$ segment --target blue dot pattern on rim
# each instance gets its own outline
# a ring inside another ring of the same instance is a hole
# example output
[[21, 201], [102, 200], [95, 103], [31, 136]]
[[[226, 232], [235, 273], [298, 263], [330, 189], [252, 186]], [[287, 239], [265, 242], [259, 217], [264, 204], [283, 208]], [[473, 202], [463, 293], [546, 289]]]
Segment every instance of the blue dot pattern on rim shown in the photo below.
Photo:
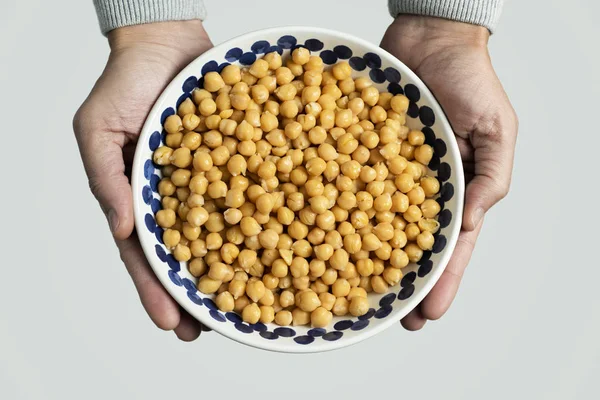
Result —
[[[190, 96], [191, 91], [203, 85], [203, 75], [209, 72], [221, 72], [223, 68], [231, 63], [238, 62], [243, 65], [250, 65], [257, 59], [256, 55], [277, 51], [280, 55], [299, 47], [305, 47], [312, 52], [319, 52], [325, 64], [331, 65], [341, 60], [347, 60], [354, 71], [363, 71], [369, 67], [369, 76], [376, 83], [387, 83], [387, 90], [393, 94], [404, 94], [410, 99], [409, 114], [412, 118], [418, 118], [424, 126], [425, 142], [434, 148], [434, 157], [430, 164], [431, 169], [437, 172], [437, 177], [441, 184], [439, 196], [437, 200], [441, 207], [439, 215], [440, 229], [448, 228], [452, 219], [452, 212], [443, 206], [455, 196], [454, 186], [448, 181], [451, 176], [451, 169], [448, 163], [441, 160], [447, 153], [446, 143], [441, 139], [437, 138], [432, 128], [435, 124], [435, 113], [429, 106], [418, 106], [421, 96], [419, 89], [411, 83], [402, 86], [400, 82], [402, 78], [398, 70], [390, 66], [382, 70], [382, 61], [378, 54], [366, 53], [361, 57], [345, 45], [338, 45], [330, 49], [324, 49], [324, 43], [316, 38], [305, 39], [304, 44], [299, 44], [297, 38], [291, 35], [283, 35], [273, 45], [266, 40], [260, 40], [253, 43], [247, 52], [237, 47], [229, 49], [224, 56], [225, 61], [220, 64], [213, 59], [202, 66], [200, 77], [190, 76], [183, 83], [176, 107]], [[305, 346], [314, 343], [317, 338], [326, 341], [336, 341], [343, 337], [345, 330], [358, 331], [369, 326], [371, 318], [380, 319], [387, 317], [392, 311], [394, 302], [408, 299], [415, 291], [415, 279], [427, 276], [433, 268], [433, 263], [430, 259], [432, 253], [440, 253], [447, 246], [447, 239], [440, 231], [434, 235], [435, 240], [433, 250], [424, 253], [423, 257], [418, 263], [418, 272], [409, 272], [403, 277], [398, 294], [388, 293], [380, 299], [378, 309], [372, 308], [365, 314], [355, 319], [342, 320], [335, 323], [331, 331], [321, 328], [310, 328], [305, 335], [297, 335], [296, 330], [288, 327], [277, 327], [270, 331], [267, 325], [260, 323], [250, 325], [243, 322], [241, 316], [233, 312], [221, 313], [212, 299], [203, 296], [197, 289], [193, 281], [179, 275], [181, 265], [171, 254], [166, 252], [162, 240], [163, 229], [156, 224], [154, 215], [161, 207], [160, 201], [152, 196], [158, 189], [159, 176], [156, 172], [157, 167], [151, 159], [145, 161], [143, 171], [147, 183], [143, 187], [141, 193], [142, 199], [152, 213], [147, 213], [144, 217], [144, 223], [147, 230], [155, 235], [159, 244], [155, 245], [155, 251], [159, 260], [168, 266], [167, 274], [173, 284], [186, 290], [187, 297], [193, 304], [207, 308], [212, 319], [220, 323], [230, 323], [239, 331], [245, 334], [255, 333], [266, 340], [277, 340], [281, 338], [292, 338], [294, 343]], [[155, 150], [165, 141], [166, 133], [162, 130], [153, 132], [149, 137], [148, 145], [151, 151]], [[162, 112], [160, 119], [161, 127], [169, 116], [175, 114], [175, 108], [169, 107]]]

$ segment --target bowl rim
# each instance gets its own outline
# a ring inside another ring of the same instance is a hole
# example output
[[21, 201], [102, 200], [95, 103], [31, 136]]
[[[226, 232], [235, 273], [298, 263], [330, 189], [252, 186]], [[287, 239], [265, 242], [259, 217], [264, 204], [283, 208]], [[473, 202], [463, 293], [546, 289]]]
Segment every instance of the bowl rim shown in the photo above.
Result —
[[[448, 155], [452, 161], [456, 183], [456, 213], [446, 235], [447, 243], [440, 256], [440, 261], [436, 263], [423, 287], [409, 298], [405, 306], [394, 310], [376, 326], [358, 332], [352, 336], [346, 336], [336, 341], [313, 342], [310, 346], [293, 346], [285, 342], [265, 340], [253, 340], [252, 336], [242, 333], [236, 334], [220, 329], [222, 325], [210, 318], [196, 318], [192, 304], [182, 291], [178, 290], [164, 275], [157, 273], [158, 266], [153, 249], [155, 243], [149, 243], [140, 236], [140, 244], [150, 267], [161, 284], [174, 300], [194, 318], [212, 330], [237, 342], [256, 348], [275, 352], [294, 353], [310, 353], [330, 351], [350, 346], [372, 337], [398, 322], [417, 306], [431, 291], [445, 270], [455, 249], [461, 227], [464, 204], [464, 191], [465, 187], [463, 167], [458, 145], [449, 121], [441, 106], [431, 91], [419, 77], [412, 70], [396, 57], [377, 45], [348, 33], [326, 28], [296, 25], [291, 26], [280, 26], [251, 31], [234, 37], [215, 46], [194, 59], [175, 76], [163, 90], [148, 114], [139, 135], [133, 162], [131, 186], [133, 194], [144, 185], [140, 182], [143, 171], [142, 147], [146, 144], [145, 138], [152, 134], [151, 123], [162, 111], [163, 103], [168, 94], [193, 72], [194, 76], [198, 71], [198, 67], [202, 60], [210, 60], [221, 53], [223, 49], [234, 45], [241, 40], [260, 39], [267, 35], [305, 33], [309, 33], [318, 38], [323, 34], [343, 41], [357, 44], [369, 51], [384, 57], [419, 87], [423, 97], [427, 99], [444, 132], [448, 133], [447, 137]], [[141, 197], [133, 195], [133, 207], [135, 226], [139, 229], [144, 226], [144, 213], [141, 209]]]

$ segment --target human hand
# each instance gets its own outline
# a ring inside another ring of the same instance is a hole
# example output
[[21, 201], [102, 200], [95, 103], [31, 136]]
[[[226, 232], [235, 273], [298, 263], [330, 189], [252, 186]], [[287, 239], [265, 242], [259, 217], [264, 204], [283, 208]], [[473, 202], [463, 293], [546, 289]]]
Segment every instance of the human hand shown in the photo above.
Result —
[[179, 71], [195, 58], [213, 46], [200, 20], [156, 23], [120, 28], [110, 32], [108, 36], [111, 52], [105, 69], [88, 97], [77, 112], [73, 122], [75, 134], [91, 189], [105, 214], [124, 263], [134, 283], [143, 305], [153, 322], [161, 329], [174, 331], [181, 340], [188, 341], [196, 339], [201, 331], [201, 325], [181, 308], [175, 302], [162, 286], [149, 266], [136, 235], [132, 234], [134, 227], [132, 193], [128, 178], [136, 143], [143, 124], [152, 106], [164, 88]]
[[442, 106], [454, 130], [463, 161], [467, 186], [462, 228], [455, 250], [445, 271], [437, 283], [421, 304], [400, 322], [408, 330], [420, 330], [427, 321], [439, 319], [448, 309], [456, 294], [464, 271], [469, 261], [482, 225], [484, 215], [492, 206], [505, 197], [509, 190], [518, 125], [517, 117], [501, 84], [493, 69], [487, 48], [489, 33], [486, 28], [452, 21], [429, 17], [401, 15], [388, 28], [381, 43], [382, 47], [400, 59], [426, 83]]

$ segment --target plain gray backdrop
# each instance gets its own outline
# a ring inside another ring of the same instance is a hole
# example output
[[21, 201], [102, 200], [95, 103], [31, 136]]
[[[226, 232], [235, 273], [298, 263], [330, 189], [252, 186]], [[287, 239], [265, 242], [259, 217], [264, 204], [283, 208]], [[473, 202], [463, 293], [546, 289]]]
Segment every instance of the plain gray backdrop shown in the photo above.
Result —
[[[598, 124], [600, 90], [599, 3], [592, 0], [507, 1], [502, 20], [490, 44], [494, 63], [521, 120], [511, 195], [490, 212], [456, 301], [445, 317], [416, 333], [405, 332], [399, 324], [370, 340], [342, 350], [322, 354], [294, 356], [255, 350], [209, 332], [191, 345], [177, 341], [174, 334], [156, 330], [145, 313], [110, 236], [104, 217], [89, 191], [71, 128], [72, 116], [103, 69], [108, 53], [107, 40], [100, 34], [91, 0], [52, 1], [38, 0], [3, 0], [0, 4], [0, 111], [2, 118], [1, 246], [0, 303], [0, 398], [4, 400], [33, 399], [83, 399], [246, 398], [309, 398], [516, 399], [600, 399], [600, 316], [598, 244], [598, 162], [600, 151]], [[206, 1], [209, 15], [205, 25], [215, 44], [245, 32], [276, 25], [314, 25], [346, 31], [377, 44], [390, 20], [384, 1], [341, 1], [303, 0], [293, 9], [282, 1]]]

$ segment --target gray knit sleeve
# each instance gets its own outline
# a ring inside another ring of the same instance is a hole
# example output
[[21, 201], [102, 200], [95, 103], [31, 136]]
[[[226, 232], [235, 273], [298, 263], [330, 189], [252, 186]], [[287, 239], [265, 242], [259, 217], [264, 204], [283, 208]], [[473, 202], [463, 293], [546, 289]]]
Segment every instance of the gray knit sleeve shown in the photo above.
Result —
[[169, 21], [176, 21], [198, 19], [203, 20], [206, 16], [206, 11], [202, 0], [93, 0], [96, 10], [102, 33], [105, 34], [111, 30], [125, 26], [156, 22]]
[[390, 13], [394, 18], [399, 14], [411, 14], [431, 16], [479, 25], [486, 27], [493, 32], [498, 22], [503, 4], [503, 0], [388, 0], [388, 5]]

